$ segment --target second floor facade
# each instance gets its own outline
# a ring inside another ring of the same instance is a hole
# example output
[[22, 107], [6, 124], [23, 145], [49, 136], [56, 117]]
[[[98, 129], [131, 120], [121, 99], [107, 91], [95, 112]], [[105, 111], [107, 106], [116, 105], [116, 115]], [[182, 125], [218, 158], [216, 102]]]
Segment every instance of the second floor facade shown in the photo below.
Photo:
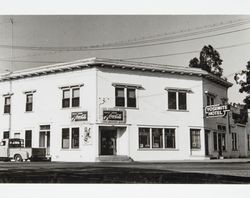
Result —
[[[175, 126], [183, 125], [196, 126], [204, 126], [204, 106], [212, 104], [222, 104], [227, 98], [227, 89], [232, 85], [221, 79], [214, 77], [217, 81], [205, 78], [206, 73], [198, 69], [165, 67], [161, 66], [159, 72], [156, 66], [149, 67], [148, 64], [142, 65], [129, 62], [114, 62], [110, 65], [110, 60], [102, 60], [94, 59], [86, 63], [84, 68], [77, 67], [78, 63], [70, 64], [64, 72], [63, 65], [40, 68], [39, 73], [36, 69], [32, 70], [17, 72], [12, 79], [8, 79], [0, 81], [0, 117], [2, 130], [7, 130], [10, 124], [17, 128], [22, 126], [29, 126], [31, 121], [40, 125], [52, 122], [56, 123], [67, 124], [71, 120], [73, 112], [85, 112], [87, 116], [86, 123], [103, 123], [104, 110], [123, 110], [125, 113], [125, 120], [124, 124], [170, 125]], [[58, 68], [59, 72], [52, 72], [54, 68]], [[24, 77], [14, 77], [16, 76], [27, 75]], [[89, 65], [93, 62], [93, 67]]]

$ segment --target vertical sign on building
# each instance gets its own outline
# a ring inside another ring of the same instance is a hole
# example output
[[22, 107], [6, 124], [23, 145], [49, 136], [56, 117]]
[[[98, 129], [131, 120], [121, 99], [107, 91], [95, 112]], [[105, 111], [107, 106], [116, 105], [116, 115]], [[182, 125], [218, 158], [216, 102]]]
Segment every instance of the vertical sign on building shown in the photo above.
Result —
[[84, 145], [88, 145], [92, 144], [92, 131], [90, 127], [84, 127], [84, 131], [83, 140]]

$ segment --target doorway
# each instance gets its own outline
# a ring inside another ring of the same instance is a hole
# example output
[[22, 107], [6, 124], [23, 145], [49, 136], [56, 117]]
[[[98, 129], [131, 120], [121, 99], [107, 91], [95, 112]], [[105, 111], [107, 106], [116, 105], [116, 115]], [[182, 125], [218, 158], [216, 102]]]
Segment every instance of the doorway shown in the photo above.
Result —
[[39, 147], [42, 148], [46, 148], [46, 155], [50, 155], [50, 125], [41, 125], [40, 128], [39, 143]]
[[101, 146], [101, 155], [116, 155], [117, 151], [116, 146], [117, 142], [117, 130], [115, 129], [102, 129], [101, 132], [101, 142], [100, 140]]
[[210, 131], [209, 130], [205, 130], [205, 155], [208, 156], [209, 154], [209, 135]]
[[222, 155], [223, 157], [223, 151], [227, 150], [226, 149], [226, 142], [225, 133], [218, 133], [218, 150], [220, 158]]

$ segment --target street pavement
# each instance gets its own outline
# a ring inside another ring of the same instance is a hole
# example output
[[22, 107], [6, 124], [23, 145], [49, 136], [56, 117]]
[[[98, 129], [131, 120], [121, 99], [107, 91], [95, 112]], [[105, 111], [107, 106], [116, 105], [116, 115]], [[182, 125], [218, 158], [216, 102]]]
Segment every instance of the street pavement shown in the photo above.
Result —
[[24, 162], [20, 163], [10, 162], [0, 162], [0, 182], [11, 183], [169, 183], [202, 184], [206, 183], [211, 184], [215, 183], [230, 184], [250, 184], [250, 159], [230, 159], [228, 160], [191, 161], [153, 162], [112, 163], [100, 163], [54, 162]]

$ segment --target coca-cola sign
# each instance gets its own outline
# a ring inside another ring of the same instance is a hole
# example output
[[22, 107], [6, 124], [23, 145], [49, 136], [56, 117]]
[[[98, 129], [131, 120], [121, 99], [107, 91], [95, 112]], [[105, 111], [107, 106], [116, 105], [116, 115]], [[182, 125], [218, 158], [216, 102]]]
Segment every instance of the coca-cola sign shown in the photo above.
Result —
[[103, 121], [106, 122], [113, 122], [124, 123], [125, 121], [125, 111], [123, 110], [103, 110]]
[[71, 115], [71, 120], [72, 122], [77, 121], [87, 121], [88, 119], [88, 112], [87, 111], [84, 111], [80, 112], [72, 112]]

